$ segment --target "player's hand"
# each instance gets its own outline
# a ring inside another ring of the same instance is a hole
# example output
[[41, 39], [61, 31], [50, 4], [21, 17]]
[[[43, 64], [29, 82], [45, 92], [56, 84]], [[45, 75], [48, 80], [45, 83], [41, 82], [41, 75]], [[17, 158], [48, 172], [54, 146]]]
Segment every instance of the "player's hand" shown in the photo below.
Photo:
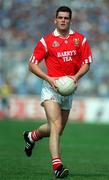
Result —
[[68, 76], [73, 79], [76, 85], [78, 85], [78, 81], [75, 76]]
[[77, 89], [78, 85], [78, 81], [75, 76], [70, 76], [68, 77], [72, 78], [75, 84], [75, 92]]
[[52, 77], [48, 77], [47, 82], [48, 80], [48, 82], [52, 87], [55, 91], [57, 91], [56, 80], [57, 79], [59, 78]]

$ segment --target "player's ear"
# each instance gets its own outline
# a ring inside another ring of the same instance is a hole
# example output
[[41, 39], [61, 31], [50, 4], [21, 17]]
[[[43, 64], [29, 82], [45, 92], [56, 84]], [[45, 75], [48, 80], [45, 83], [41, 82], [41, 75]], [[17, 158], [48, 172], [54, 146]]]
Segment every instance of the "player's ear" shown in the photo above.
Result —
[[55, 18], [54, 23], [55, 25], [57, 22]]

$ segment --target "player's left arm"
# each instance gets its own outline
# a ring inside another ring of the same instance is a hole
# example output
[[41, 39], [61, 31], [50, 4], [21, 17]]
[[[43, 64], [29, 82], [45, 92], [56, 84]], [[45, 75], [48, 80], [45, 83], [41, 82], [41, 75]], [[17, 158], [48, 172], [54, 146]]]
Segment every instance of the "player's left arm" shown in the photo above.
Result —
[[86, 38], [84, 36], [82, 41], [81, 48], [81, 56], [80, 57], [82, 61], [82, 64], [79, 70], [75, 75], [76, 76], [74, 76], [77, 81], [89, 71], [90, 67], [90, 63], [92, 63], [92, 54], [90, 46]]
[[75, 75], [74, 77], [76, 81], [77, 81], [89, 71], [90, 67], [90, 63], [86, 63], [88, 64], [83, 64], [79, 70]]

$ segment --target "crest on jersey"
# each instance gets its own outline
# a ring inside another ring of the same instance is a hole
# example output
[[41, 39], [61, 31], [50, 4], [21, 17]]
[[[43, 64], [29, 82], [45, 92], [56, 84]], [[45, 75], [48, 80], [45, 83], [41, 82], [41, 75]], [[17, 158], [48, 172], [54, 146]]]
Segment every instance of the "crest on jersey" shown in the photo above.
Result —
[[59, 42], [55, 41], [52, 43], [52, 47], [56, 47], [60, 46]]
[[73, 41], [75, 46], [78, 46], [80, 41], [80, 39], [78, 38], [74, 38]]

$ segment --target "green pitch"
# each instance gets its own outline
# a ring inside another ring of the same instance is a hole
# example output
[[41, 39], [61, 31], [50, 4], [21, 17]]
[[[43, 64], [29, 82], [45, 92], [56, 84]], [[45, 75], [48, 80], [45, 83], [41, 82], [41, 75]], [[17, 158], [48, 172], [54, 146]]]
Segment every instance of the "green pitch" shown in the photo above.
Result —
[[[81, 124], [77, 124], [73, 123], [67, 125], [61, 140], [62, 142], [62, 146], [63, 150], [62, 155], [63, 163], [68, 167], [70, 171], [70, 176], [65, 179], [72, 180], [109, 180], [109, 125], [101, 125]], [[42, 122], [24, 121], [11, 121], [5, 120], [0, 122], [0, 180], [53, 180], [54, 178], [52, 172], [51, 162], [50, 155], [48, 149], [48, 139], [43, 139], [39, 142], [37, 147], [35, 147], [33, 154], [31, 158], [26, 157], [23, 150], [24, 148], [24, 143], [22, 133], [25, 130], [30, 130], [34, 128], [39, 126]]]

